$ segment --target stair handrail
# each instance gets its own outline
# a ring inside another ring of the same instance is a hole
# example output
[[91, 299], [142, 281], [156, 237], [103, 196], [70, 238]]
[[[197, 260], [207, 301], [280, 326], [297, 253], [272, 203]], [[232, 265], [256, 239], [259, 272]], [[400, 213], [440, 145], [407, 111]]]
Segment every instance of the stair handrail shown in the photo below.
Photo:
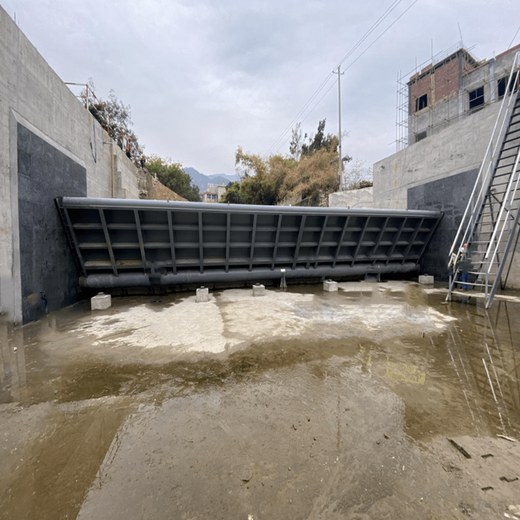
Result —
[[[520, 184], [520, 176], [518, 173], [518, 169], [520, 158], [520, 150], [517, 154], [512, 170], [511, 178], [508, 184], [506, 193], [510, 196], [510, 200], [503, 204], [500, 209], [499, 215], [497, 219], [497, 225], [494, 230], [487, 249], [485, 256], [488, 271], [491, 271], [492, 266], [498, 253], [498, 249], [502, 239], [506, 225], [509, 223], [509, 218], [502, 218], [506, 205], [508, 206], [507, 211], [508, 216], [511, 212], [511, 208]], [[496, 236], [499, 228], [500, 228], [500, 234], [498, 240], [496, 240]], [[493, 248], [493, 253], [491, 259], [488, 258]], [[514, 189], [511, 188], [516, 177]], [[508, 252], [508, 248], [504, 251], [505, 255]], [[495, 241], [494, 249], [492, 246]]]
[[[492, 177], [489, 173], [493, 172], [497, 156], [497, 152], [502, 142], [505, 131], [505, 125], [509, 118], [514, 106], [512, 102], [514, 91], [513, 87], [510, 89], [520, 63], [520, 53], [517, 52], [513, 61], [509, 78], [495, 123], [486, 152], [482, 161], [480, 169], [458, 229], [449, 252], [448, 268], [458, 263], [461, 250], [461, 245], [465, 243], [469, 243], [474, 231], [479, 213], [475, 210], [480, 209], [484, 201]], [[462, 236], [462, 240], [459, 241], [462, 231], [465, 227], [465, 231]], [[471, 211], [468, 222], [466, 223], [470, 209]], [[480, 189], [477, 195], [477, 189], [480, 184]]]

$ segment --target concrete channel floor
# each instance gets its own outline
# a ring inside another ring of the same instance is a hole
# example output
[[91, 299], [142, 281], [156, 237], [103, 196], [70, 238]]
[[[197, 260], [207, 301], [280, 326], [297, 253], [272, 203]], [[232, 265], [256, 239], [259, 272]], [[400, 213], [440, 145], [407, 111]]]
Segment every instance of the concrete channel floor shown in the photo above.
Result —
[[319, 285], [267, 290], [265, 296], [253, 297], [251, 289], [212, 292], [208, 303], [196, 303], [194, 294], [114, 298], [111, 309], [93, 312], [86, 301], [18, 329], [0, 323], [0, 438], [0, 519], [345, 519], [417, 519], [518, 518], [520, 511], [520, 301], [514, 294], [508, 301], [497, 301], [487, 313], [481, 300], [469, 296], [445, 305], [445, 290], [423, 288], [412, 282], [340, 282], [338, 293], [324, 293]]

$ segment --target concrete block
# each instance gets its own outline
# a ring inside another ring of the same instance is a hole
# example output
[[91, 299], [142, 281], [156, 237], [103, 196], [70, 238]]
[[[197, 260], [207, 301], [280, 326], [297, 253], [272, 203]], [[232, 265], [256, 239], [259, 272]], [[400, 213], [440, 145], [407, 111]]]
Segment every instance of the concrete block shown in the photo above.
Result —
[[419, 278], [419, 284], [427, 285], [431, 285], [434, 284], [434, 276], [432, 275], [420, 275]]
[[100, 292], [95, 296], [91, 298], [91, 310], [105, 310], [111, 307], [111, 295]]
[[260, 296], [264, 296], [265, 294], [265, 286], [261, 284], [256, 284], [254, 285], [253, 286], [253, 296], [255, 297]]
[[203, 287], [196, 289], [196, 301], [197, 303], [202, 302], [208, 302], [209, 300], [209, 289], [204, 287]]
[[338, 282], [330, 280], [325, 280], [323, 283], [323, 290], [327, 292], [337, 292], [338, 290]]

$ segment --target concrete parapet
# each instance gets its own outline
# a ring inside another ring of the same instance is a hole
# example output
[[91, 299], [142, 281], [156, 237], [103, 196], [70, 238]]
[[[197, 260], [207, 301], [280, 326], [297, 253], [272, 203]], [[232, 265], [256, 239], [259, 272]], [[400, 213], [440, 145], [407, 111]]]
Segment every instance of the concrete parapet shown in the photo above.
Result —
[[254, 297], [261, 296], [265, 296], [265, 286], [261, 284], [257, 284], [253, 285], [253, 295]]
[[111, 295], [100, 292], [95, 296], [91, 298], [91, 310], [105, 310], [111, 307]]
[[421, 284], [426, 285], [430, 285], [434, 284], [434, 276], [432, 275], [420, 275], [418, 280], [420, 285]]
[[337, 292], [338, 290], [338, 282], [330, 280], [325, 280], [323, 283], [323, 290], [327, 292]]
[[209, 289], [204, 287], [203, 287], [196, 289], [196, 301], [197, 303], [202, 302], [208, 302], [209, 300]]

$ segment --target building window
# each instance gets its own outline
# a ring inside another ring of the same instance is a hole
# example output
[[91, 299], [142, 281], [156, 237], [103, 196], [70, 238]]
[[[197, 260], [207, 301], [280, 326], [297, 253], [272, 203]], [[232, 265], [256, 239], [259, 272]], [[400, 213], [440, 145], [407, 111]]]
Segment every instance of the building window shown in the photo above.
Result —
[[[497, 85], [498, 97], [503, 97], [506, 91], [509, 80], [509, 76], [507, 76], [502, 78], [497, 81]], [[513, 78], [512, 82], [509, 85], [509, 92], [517, 91], [519, 86], [519, 77], [517, 72]]]
[[517, 92], [520, 87], [520, 71], [518, 71], [514, 74], [513, 79], [513, 80], [510, 85], [510, 92], [513, 91]]
[[421, 140], [426, 138], [427, 136], [427, 131], [422, 131], [424, 132], [417, 133], [415, 136], [415, 142], [419, 142]]
[[427, 101], [427, 94], [425, 94], [415, 99], [416, 103], [415, 110], [417, 112], [428, 106]]
[[484, 88], [483, 86], [469, 92], [469, 109], [473, 109], [478, 107], [484, 104]]
[[498, 97], [500, 98], [504, 96], [506, 90], [509, 77], [507, 76], [502, 78], [497, 81], [497, 87]]

